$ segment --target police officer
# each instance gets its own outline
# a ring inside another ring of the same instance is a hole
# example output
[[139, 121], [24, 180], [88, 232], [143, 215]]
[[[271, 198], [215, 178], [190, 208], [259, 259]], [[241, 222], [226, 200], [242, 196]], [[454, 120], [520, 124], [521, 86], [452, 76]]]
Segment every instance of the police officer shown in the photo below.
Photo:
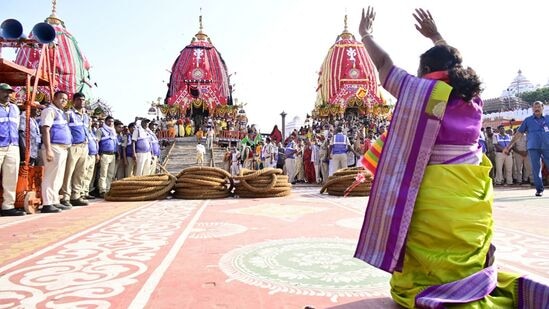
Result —
[[72, 142], [72, 138], [71, 131], [68, 124], [66, 114], [62, 111], [68, 101], [68, 96], [66, 92], [62, 91], [57, 91], [54, 95], [53, 104], [51, 104], [42, 112], [40, 121], [42, 138], [43, 145], [42, 150], [42, 156], [44, 160], [44, 173], [42, 183], [42, 204], [41, 213], [53, 213], [72, 208], [71, 207], [60, 204], [59, 192], [62, 186], [68, 152]]
[[344, 134], [341, 126], [337, 126], [336, 133], [332, 138], [330, 142], [329, 149], [328, 153], [330, 154], [329, 175], [333, 175], [337, 170], [348, 167], [347, 162], [347, 152], [350, 148], [350, 143], [348, 137]]
[[118, 149], [118, 138], [114, 126], [114, 118], [111, 116], [106, 116], [104, 123], [97, 131], [97, 138], [99, 142], [100, 165], [98, 185], [99, 195], [102, 199], [104, 197], [105, 193], [109, 191], [111, 183], [115, 176], [116, 168], [116, 156]]
[[146, 174], [151, 175], [156, 174], [157, 164], [159, 160], [161, 152], [159, 141], [156, 134], [157, 126], [156, 122], [151, 122], [147, 131], [149, 135], [151, 143], [151, 163], [149, 167], [149, 172]]
[[133, 151], [135, 158], [136, 162], [135, 175], [138, 176], [147, 175], [150, 169], [151, 161], [151, 141], [148, 133], [146, 129], [150, 121], [147, 119], [142, 119], [139, 124], [136, 121], [136, 127], [133, 133], [132, 137], [133, 143], [132, 142]]
[[2, 172], [3, 200], [0, 212], [2, 216], [20, 216], [25, 215], [25, 212], [19, 209], [15, 209], [14, 205], [16, 197], [16, 187], [17, 183], [20, 159], [19, 150], [19, 141], [18, 128], [20, 119], [19, 110], [15, 104], [9, 103], [9, 96], [14, 91], [11, 86], [5, 83], [0, 83], [0, 168]]
[[99, 152], [99, 147], [96, 135], [92, 131], [91, 126], [86, 129], [86, 135], [88, 139], [88, 156], [86, 160], [86, 165], [84, 170], [84, 174], [82, 186], [82, 198], [88, 200], [95, 199], [95, 197], [90, 194], [90, 191], [93, 190], [91, 185], [94, 179], [95, 172], [96, 166], [100, 159], [98, 152]]
[[295, 177], [297, 173], [296, 170], [295, 155], [297, 151], [297, 146], [295, 140], [297, 138], [295, 134], [291, 134], [289, 138], [289, 141], [285, 148], [285, 168], [289, 179], [288, 179], [291, 184], [295, 184]]
[[39, 104], [40, 107], [31, 109], [30, 112], [29, 122], [30, 144], [26, 146], [26, 122], [27, 124], [26, 115], [26, 111], [24, 110], [20, 113], [19, 135], [20, 159], [22, 162], [25, 158], [25, 153], [27, 150], [30, 151], [30, 155], [29, 166], [35, 166], [38, 164], [39, 154], [39, 147], [41, 143], [41, 138], [39, 125], [35, 117], [38, 115], [38, 109], [44, 106]]
[[135, 123], [133, 122], [128, 125], [128, 131], [125, 137], [125, 141], [124, 146], [122, 150], [122, 155], [125, 167], [125, 177], [130, 177], [134, 176], [136, 163], [135, 162], [135, 158], [133, 150], [133, 144], [132, 135], [135, 129]]
[[85, 174], [86, 162], [88, 158], [88, 140], [86, 130], [90, 125], [90, 120], [84, 109], [85, 95], [81, 93], [75, 93], [73, 96], [73, 107], [67, 112], [68, 118], [68, 124], [71, 131], [72, 140], [72, 144], [68, 151], [67, 162], [64, 177], [63, 184], [61, 188], [61, 199], [60, 203], [66, 206], [84, 206], [89, 205], [87, 201], [81, 198], [83, 181]]

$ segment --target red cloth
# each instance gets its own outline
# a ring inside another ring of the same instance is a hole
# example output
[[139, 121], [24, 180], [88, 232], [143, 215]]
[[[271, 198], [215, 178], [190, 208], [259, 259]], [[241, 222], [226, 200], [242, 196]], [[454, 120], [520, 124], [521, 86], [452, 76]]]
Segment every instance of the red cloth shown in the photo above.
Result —
[[311, 162], [312, 152], [311, 148], [310, 147], [306, 147], [303, 153], [303, 160], [305, 176], [306, 180], [310, 183], [316, 183], [316, 176], [313, 162]]
[[277, 144], [282, 141], [282, 136], [281, 131], [277, 128], [276, 124], [271, 134], [270, 135], [271, 140], [277, 143]]

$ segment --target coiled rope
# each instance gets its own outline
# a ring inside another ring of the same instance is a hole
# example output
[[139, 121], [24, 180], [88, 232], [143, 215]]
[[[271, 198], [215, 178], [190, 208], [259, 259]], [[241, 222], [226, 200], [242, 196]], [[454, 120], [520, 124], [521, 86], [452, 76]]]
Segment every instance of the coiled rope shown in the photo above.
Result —
[[231, 196], [234, 185], [233, 180], [228, 172], [220, 168], [203, 166], [196, 166], [187, 168], [181, 171], [177, 176], [175, 187], [174, 197], [180, 199], [210, 199], [225, 198]]
[[112, 201], [145, 201], [165, 199], [170, 193], [176, 182], [176, 178], [170, 174], [156, 174], [158, 175], [136, 176], [130, 177], [115, 181], [111, 185], [109, 192], [105, 196], [105, 200]]
[[329, 195], [342, 196], [369, 196], [373, 180], [373, 176], [369, 171], [362, 167], [355, 167], [351, 168], [347, 168], [336, 171], [333, 175], [328, 177], [328, 180], [320, 190], [321, 194], [327, 191]]
[[290, 195], [292, 186], [288, 181], [288, 176], [283, 174], [282, 169], [270, 168], [265, 168], [260, 170], [255, 170], [241, 169], [239, 176], [234, 176], [235, 182], [235, 195], [245, 198], [255, 198], [278, 197]]

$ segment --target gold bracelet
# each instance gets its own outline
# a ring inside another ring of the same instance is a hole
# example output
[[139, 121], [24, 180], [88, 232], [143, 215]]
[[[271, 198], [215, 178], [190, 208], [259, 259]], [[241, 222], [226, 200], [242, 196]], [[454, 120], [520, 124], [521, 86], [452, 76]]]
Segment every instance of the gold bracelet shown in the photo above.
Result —
[[444, 39], [440, 39], [434, 42], [435, 47], [437, 45], [447, 45], [446, 41]]

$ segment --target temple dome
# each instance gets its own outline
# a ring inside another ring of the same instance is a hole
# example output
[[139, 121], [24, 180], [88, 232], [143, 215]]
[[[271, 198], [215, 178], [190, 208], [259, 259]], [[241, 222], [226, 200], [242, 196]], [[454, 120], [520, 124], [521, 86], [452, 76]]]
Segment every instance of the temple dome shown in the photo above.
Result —
[[516, 76], [507, 88], [502, 92], [501, 96], [502, 98], [515, 97], [519, 94], [526, 92], [534, 91], [538, 88], [523, 75], [521, 70], [519, 70]]
[[196, 35], [192, 38], [191, 43], [184, 48], [176, 59], [172, 67], [168, 92], [166, 96], [166, 102], [170, 105], [178, 105], [181, 110], [185, 111], [190, 107], [192, 102], [195, 107], [200, 106], [211, 111], [220, 105], [232, 105], [229, 77], [226, 64], [221, 55], [213, 45], [208, 35], [204, 33], [202, 23], [202, 15], [199, 18], [199, 30]]

